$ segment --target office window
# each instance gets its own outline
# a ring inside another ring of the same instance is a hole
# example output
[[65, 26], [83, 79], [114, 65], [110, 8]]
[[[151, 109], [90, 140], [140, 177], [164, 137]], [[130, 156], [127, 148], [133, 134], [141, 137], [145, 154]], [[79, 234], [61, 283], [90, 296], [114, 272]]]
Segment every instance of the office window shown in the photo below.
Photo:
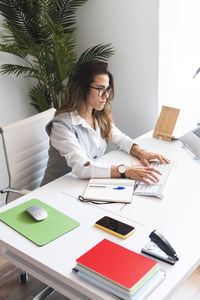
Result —
[[200, 0], [160, 0], [159, 41], [159, 109], [163, 105], [167, 105], [181, 109], [177, 124], [178, 127], [188, 126], [195, 127], [198, 122], [200, 122], [200, 73], [194, 80], [193, 75], [200, 66], [200, 18], [199, 14], [200, 10]]

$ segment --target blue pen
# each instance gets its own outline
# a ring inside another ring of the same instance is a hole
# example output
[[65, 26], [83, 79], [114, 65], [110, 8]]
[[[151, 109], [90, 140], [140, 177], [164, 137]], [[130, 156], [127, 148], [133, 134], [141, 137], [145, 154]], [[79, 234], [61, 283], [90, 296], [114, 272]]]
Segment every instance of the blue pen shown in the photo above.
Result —
[[125, 189], [125, 187], [123, 186], [119, 186], [112, 189], [121, 190]]

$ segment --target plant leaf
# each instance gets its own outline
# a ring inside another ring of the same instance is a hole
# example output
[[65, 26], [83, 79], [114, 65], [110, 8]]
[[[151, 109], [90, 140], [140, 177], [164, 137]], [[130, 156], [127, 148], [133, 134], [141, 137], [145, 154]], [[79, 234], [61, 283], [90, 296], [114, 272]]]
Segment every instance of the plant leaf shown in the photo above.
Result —
[[112, 44], [98, 44], [97, 46], [91, 47], [84, 52], [82, 54], [79, 58], [78, 63], [79, 64], [85, 61], [95, 60], [104, 61], [102, 62], [107, 62], [111, 55], [113, 55], [115, 51], [111, 45]]
[[3, 74], [13, 74], [17, 76], [24, 73], [29, 77], [33, 77], [38, 78], [39, 76], [39, 72], [35, 69], [28, 67], [19, 65], [11, 64], [4, 64], [1, 66], [1, 70], [0, 72]]
[[39, 111], [44, 111], [53, 106], [53, 102], [50, 96], [51, 95], [47, 93], [49, 92], [47, 91], [45, 86], [40, 84], [37, 84], [36, 86], [32, 88], [30, 92], [30, 96], [32, 100], [31, 105], [32, 105]]
[[54, 9], [50, 12], [49, 10], [49, 14], [52, 20], [57, 24], [61, 24], [64, 33], [67, 33], [75, 31], [74, 30], [73, 26], [76, 24], [76, 13], [77, 9], [88, 1], [89, 0], [56, 0], [58, 1], [53, 0], [54, 5], [55, 4], [52, 8]]

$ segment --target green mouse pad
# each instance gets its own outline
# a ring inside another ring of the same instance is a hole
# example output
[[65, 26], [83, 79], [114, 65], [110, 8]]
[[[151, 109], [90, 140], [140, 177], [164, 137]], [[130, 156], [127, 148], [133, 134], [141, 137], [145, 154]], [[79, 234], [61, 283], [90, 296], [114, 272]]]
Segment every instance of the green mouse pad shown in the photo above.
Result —
[[[80, 225], [80, 223], [66, 215], [60, 212], [52, 207], [37, 199], [32, 199], [28, 201], [15, 207], [1, 213], [0, 214], [0, 219], [5, 223], [24, 236], [39, 246], [42, 246], [46, 244], [68, 232], [74, 229]], [[38, 205], [43, 207], [47, 212], [48, 216], [45, 220], [39, 221], [35, 221], [26, 211], [27, 207]]]

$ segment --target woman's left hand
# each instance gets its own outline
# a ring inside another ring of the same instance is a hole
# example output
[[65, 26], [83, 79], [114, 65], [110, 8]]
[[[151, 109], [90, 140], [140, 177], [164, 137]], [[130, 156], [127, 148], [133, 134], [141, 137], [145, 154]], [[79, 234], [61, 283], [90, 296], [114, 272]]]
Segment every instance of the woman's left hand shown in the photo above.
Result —
[[151, 152], [150, 152], [143, 150], [139, 153], [139, 155], [138, 156], [141, 161], [144, 165], [144, 166], [149, 167], [149, 162], [154, 159], [160, 160], [158, 161], [161, 163], [171, 163], [169, 162], [171, 161], [162, 155]]

